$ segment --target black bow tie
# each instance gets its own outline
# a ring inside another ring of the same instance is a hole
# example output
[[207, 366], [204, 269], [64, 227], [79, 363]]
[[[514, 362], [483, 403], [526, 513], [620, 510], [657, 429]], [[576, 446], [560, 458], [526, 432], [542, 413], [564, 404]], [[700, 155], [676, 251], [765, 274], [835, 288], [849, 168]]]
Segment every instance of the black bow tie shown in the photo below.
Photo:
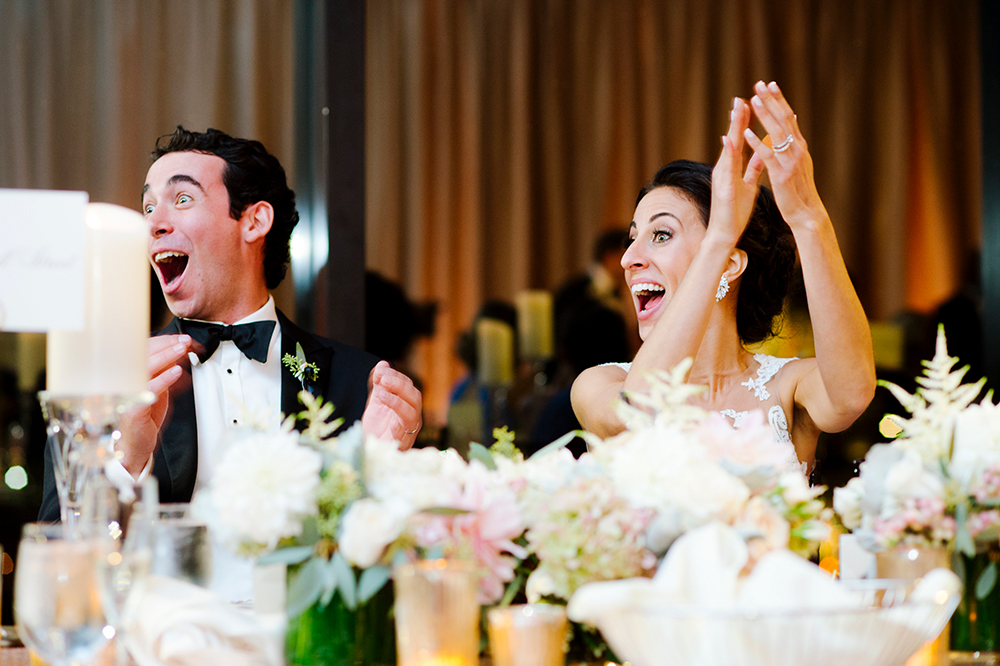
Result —
[[189, 335], [204, 347], [204, 353], [199, 355], [199, 360], [203, 362], [210, 358], [223, 340], [232, 340], [236, 345], [249, 359], [265, 363], [269, 346], [276, 322], [272, 320], [233, 325], [216, 324], [184, 319], [178, 319], [181, 332]]

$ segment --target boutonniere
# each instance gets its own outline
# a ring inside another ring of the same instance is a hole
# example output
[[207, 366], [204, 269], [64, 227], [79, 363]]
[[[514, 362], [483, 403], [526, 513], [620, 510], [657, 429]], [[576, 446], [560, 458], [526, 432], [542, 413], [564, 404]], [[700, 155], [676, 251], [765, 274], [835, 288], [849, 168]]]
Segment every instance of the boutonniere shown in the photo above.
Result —
[[307, 391], [306, 382], [315, 382], [318, 378], [319, 369], [317, 365], [307, 361], [301, 343], [296, 343], [296, 356], [286, 353], [282, 359], [282, 364], [290, 370], [295, 378], [299, 380], [302, 386], [303, 391]]

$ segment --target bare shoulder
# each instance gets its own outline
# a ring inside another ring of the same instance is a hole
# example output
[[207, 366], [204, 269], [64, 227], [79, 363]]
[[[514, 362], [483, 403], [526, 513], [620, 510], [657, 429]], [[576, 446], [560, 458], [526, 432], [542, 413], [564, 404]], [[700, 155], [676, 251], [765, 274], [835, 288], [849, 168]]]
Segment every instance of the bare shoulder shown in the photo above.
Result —
[[619, 396], [627, 374], [624, 368], [616, 366], [595, 366], [582, 372], [573, 383], [571, 390], [571, 401], [574, 412], [583, 427], [602, 436], [614, 433], [621, 430], [622, 426], [614, 412], [614, 406]]
[[800, 389], [804, 387], [803, 380], [811, 374], [819, 371], [815, 357], [795, 359], [788, 361], [777, 376], [778, 389], [782, 404], [799, 403]]
[[625, 369], [617, 365], [602, 365], [589, 368], [580, 373], [574, 382], [572, 390], [575, 395], [579, 391], [587, 391], [604, 388], [610, 385], [619, 385], [613, 390], [618, 391], [625, 380], [627, 373]]

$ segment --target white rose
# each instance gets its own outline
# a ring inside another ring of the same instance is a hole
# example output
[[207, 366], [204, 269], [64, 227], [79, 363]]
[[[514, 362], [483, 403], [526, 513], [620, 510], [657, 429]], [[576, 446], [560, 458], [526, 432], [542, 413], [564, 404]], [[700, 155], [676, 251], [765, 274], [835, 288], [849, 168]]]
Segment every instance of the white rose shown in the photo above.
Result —
[[925, 468], [923, 461], [919, 454], [914, 451], [907, 451], [902, 458], [889, 468], [885, 478], [885, 488], [887, 493], [892, 501], [887, 501], [883, 507], [883, 516], [890, 514], [908, 498], [943, 498], [945, 490], [942, 480], [938, 475]]
[[815, 495], [811, 490], [805, 475], [797, 471], [783, 473], [779, 480], [779, 485], [782, 490], [782, 497], [786, 504], [790, 507], [812, 500]]
[[986, 401], [982, 404], [970, 406], [958, 415], [955, 423], [953, 452], [949, 466], [949, 475], [959, 481], [966, 490], [978, 471], [982, 470], [991, 465], [1000, 464], [1000, 407]]
[[857, 529], [861, 524], [863, 515], [862, 506], [865, 490], [864, 480], [857, 477], [849, 480], [845, 487], [835, 489], [833, 496], [833, 508], [840, 517], [844, 526], [851, 530]]
[[860, 466], [861, 478], [864, 484], [864, 492], [862, 496], [862, 509], [864, 514], [875, 516], [880, 515], [885, 498], [886, 492], [885, 484], [887, 475], [890, 468], [903, 457], [903, 451], [892, 444], [876, 444], [869, 449], [864, 461]]
[[398, 503], [391, 502], [385, 503], [369, 498], [364, 498], [354, 502], [343, 515], [342, 530], [339, 540], [339, 549], [347, 560], [361, 568], [367, 568], [375, 564], [382, 556], [387, 546], [400, 536], [409, 513]]

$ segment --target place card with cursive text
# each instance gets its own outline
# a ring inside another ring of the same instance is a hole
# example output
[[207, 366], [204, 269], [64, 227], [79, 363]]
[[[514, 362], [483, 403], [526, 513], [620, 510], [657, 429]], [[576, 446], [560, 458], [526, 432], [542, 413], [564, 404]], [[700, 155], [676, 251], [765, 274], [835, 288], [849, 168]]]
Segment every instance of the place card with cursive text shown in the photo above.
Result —
[[90, 197], [86, 192], [10, 189], [0, 189], [0, 331], [21, 331], [78, 330], [83, 328], [85, 321], [85, 208]]

